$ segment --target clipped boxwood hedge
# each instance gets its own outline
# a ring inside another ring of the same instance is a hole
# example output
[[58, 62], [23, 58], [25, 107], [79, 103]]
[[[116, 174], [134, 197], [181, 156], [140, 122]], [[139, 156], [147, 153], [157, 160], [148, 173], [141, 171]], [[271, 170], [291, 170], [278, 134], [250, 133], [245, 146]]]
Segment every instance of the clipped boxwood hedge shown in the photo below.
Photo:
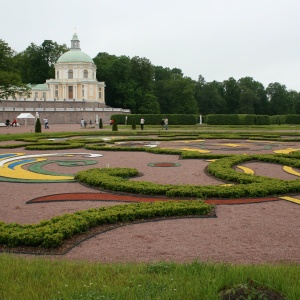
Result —
[[60, 144], [40, 144], [30, 145], [25, 147], [26, 150], [57, 150], [72, 149], [83, 148], [84, 146], [84, 144], [78, 143], [62, 143]]
[[267, 115], [244, 114], [243, 114], [210, 114], [206, 116], [206, 121], [208, 125], [270, 125], [271, 121], [270, 122], [270, 117]]
[[[194, 125], [198, 123], [199, 121], [199, 116], [194, 114], [131, 114], [127, 115], [127, 125], [129, 125], [133, 123], [134, 120], [135, 124], [139, 124], [141, 118], [143, 117], [145, 120], [145, 125], [160, 125], [160, 123], [162, 119], [167, 117], [170, 125]], [[115, 114], [110, 117], [115, 120], [116, 120], [118, 124], [125, 124], [125, 120], [126, 116], [125, 114]]]
[[290, 193], [300, 192], [300, 179], [288, 181], [272, 178], [241, 173], [235, 171], [234, 166], [251, 161], [261, 161], [286, 165], [299, 168], [300, 166], [299, 155], [294, 154], [294, 156], [272, 155], [263, 154], [265, 155], [232, 155], [218, 159], [208, 165], [208, 172], [223, 181], [232, 185], [209, 185], [205, 186], [199, 185], [181, 185], [161, 184], [143, 181], [131, 181], [127, 179], [138, 175], [138, 170], [130, 168], [97, 168], [86, 170], [79, 172], [75, 175], [75, 179], [88, 185], [102, 189], [140, 194], [155, 195], [163, 195], [169, 197], [181, 197], [206, 198], [210, 197], [219, 198], [227, 198], [250, 197], [266, 196]]
[[55, 217], [47, 221], [41, 221], [39, 224], [31, 225], [7, 224], [0, 221], [0, 244], [10, 247], [27, 246], [49, 248], [55, 248], [61, 245], [63, 241], [77, 234], [86, 232], [90, 228], [101, 225], [108, 224], [114, 224], [120, 222], [125, 222], [175, 216], [205, 216], [211, 212], [213, 206], [207, 204], [202, 201], [161, 201], [149, 203], [138, 203], [108, 207], [95, 208], [84, 211], [80, 211], [73, 214], [67, 214]]

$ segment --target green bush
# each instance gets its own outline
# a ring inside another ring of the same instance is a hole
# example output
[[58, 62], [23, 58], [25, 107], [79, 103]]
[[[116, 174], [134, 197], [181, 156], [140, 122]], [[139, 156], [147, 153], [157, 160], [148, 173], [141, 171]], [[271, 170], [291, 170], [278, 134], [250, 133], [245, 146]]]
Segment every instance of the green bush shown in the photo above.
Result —
[[118, 124], [116, 119], [112, 119], [114, 120], [112, 127], [112, 131], [118, 131]]
[[135, 118], [132, 118], [131, 123], [132, 121], [132, 130], [136, 130], [136, 122]]
[[[123, 168], [99, 169], [99, 168], [82, 171], [75, 175], [75, 179], [85, 184], [103, 189], [150, 195], [161, 195], [169, 197], [180, 197], [209, 198], [207, 197], [222, 198], [255, 197], [260, 196], [276, 195], [289, 193], [300, 192], [300, 180], [287, 181], [261, 176], [252, 175], [238, 172], [235, 171], [234, 167], [245, 162], [254, 161], [262, 161], [280, 164], [298, 168], [300, 167], [300, 163], [297, 157], [277, 155], [232, 155], [221, 157], [208, 165], [208, 172], [214, 176], [232, 185], [213, 185], [204, 186], [160, 184], [150, 182], [138, 181], [129, 181], [128, 178], [139, 175], [137, 169]], [[210, 154], [205, 157], [210, 159]]]
[[292, 114], [288, 114], [290, 115], [286, 115], [285, 118], [285, 123], [288, 124], [300, 124], [300, 115]]
[[297, 120], [295, 122], [297, 123], [293, 123], [295, 118], [300, 118], [300, 115], [289, 115], [292, 117], [288, 117], [288, 115], [272, 115], [274, 116], [270, 116], [270, 124], [278, 125], [285, 124], [299, 124]]
[[74, 149], [83, 148], [84, 146], [84, 144], [80, 143], [62, 143], [58, 144], [42, 144], [28, 145], [24, 148], [27, 150], [55, 150], [70, 149]]
[[239, 125], [241, 124], [240, 120], [239, 115], [235, 114], [210, 114], [206, 116], [207, 125]]
[[39, 118], [36, 119], [35, 128], [35, 133], [41, 133], [42, 132], [41, 129], [41, 123]]
[[214, 207], [198, 200], [186, 201], [159, 201], [151, 203], [138, 203], [108, 207], [103, 207], [91, 209], [84, 211], [79, 211], [73, 214], [66, 214], [61, 216], [55, 217], [48, 221], [42, 221], [38, 224], [34, 225], [5, 224], [4, 222], [0, 222], [0, 244], [10, 247], [25, 246], [49, 248], [55, 248], [61, 245], [63, 241], [77, 234], [85, 232], [90, 228], [100, 225], [113, 224], [120, 222], [125, 222], [139, 220], [143, 220], [155, 218], [162, 218], [174, 216], [206, 216]]
[[243, 114], [242, 114], [210, 114], [206, 116], [206, 121], [208, 125], [270, 125], [270, 117], [266, 115]]
[[267, 115], [256, 115], [255, 118], [255, 125], [269, 125], [271, 124], [270, 117]]

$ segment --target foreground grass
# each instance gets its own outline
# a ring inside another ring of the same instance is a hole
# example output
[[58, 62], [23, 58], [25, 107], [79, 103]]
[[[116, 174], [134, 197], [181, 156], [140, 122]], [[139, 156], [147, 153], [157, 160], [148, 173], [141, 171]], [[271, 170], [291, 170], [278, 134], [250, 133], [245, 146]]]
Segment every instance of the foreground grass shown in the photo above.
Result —
[[161, 262], [149, 264], [106, 264], [51, 260], [36, 258], [26, 259], [12, 255], [2, 254], [0, 258], [0, 299], [11, 300], [38, 300], [49, 299], [53, 300], [100, 299], [133, 299], [208, 299], [217, 300], [219, 291], [224, 287], [246, 282], [250, 279], [282, 292], [290, 299], [300, 299], [300, 265], [261, 265], [257, 266], [251, 265], [245, 266], [222, 264], [207, 264], [196, 262], [184, 264], [166, 263]]

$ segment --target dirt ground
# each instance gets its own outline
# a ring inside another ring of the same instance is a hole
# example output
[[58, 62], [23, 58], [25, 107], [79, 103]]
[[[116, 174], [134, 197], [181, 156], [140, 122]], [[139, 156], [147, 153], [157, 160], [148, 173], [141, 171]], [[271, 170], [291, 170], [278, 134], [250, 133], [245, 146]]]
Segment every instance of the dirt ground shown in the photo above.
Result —
[[[129, 225], [95, 235], [70, 250], [67, 254], [54, 256], [46, 256], [55, 259], [81, 260], [103, 262], [153, 262], [162, 261], [189, 262], [194, 260], [243, 264], [272, 263], [279, 263], [283, 262], [300, 263], [300, 206], [295, 203], [282, 200], [257, 203], [233, 205], [217, 205], [216, 210], [217, 218], [187, 218], [172, 220], [166, 220]], [[46, 158], [51, 162], [43, 167], [47, 172], [68, 173], [76, 173], [77, 171], [93, 167], [131, 167], [136, 168], [141, 172], [141, 176], [135, 180], [175, 184], [188, 184], [219, 185], [223, 182], [206, 174], [205, 169], [209, 162], [202, 160], [181, 160], [177, 155], [161, 155], [137, 152], [117, 152], [101, 151], [102, 157], [87, 158], [93, 151], [82, 149], [63, 151], [57, 151], [57, 156]], [[36, 183], [8, 182], [0, 181], [1, 200], [0, 220], [4, 222], [14, 222], [22, 224], [37, 223], [55, 216], [95, 207], [123, 204], [119, 201], [53, 201], [28, 204], [29, 201], [43, 196], [56, 195], [67, 193], [102, 193], [100, 191], [84, 186], [76, 182], [52, 183]], [[249, 163], [248, 167], [255, 170], [255, 174], [280, 178], [287, 180], [296, 179], [296, 176], [284, 172], [280, 166], [263, 163]], [[91, 159], [97, 162], [94, 166], [79, 165], [68, 168], [53, 161], [60, 159], [66, 160], [62, 153], [68, 154], [73, 153], [73, 157], [68, 159]], [[0, 156], [9, 153], [23, 153], [27, 155], [40, 154], [40, 151], [27, 151], [21, 148], [9, 150], [0, 148]], [[17, 131], [28, 132], [28, 128], [0, 128], [0, 134], [12, 133]], [[155, 167], [148, 165], [160, 162], [176, 163], [180, 166], [168, 167]], [[204, 145], [206, 149], [216, 147], [220, 141]], [[257, 145], [252, 147], [247, 144], [243, 152], [252, 151]], [[74, 129], [64, 128], [67, 131], [80, 129], [80, 125], [75, 124]], [[59, 128], [50, 124], [50, 130], [59, 131]], [[222, 151], [230, 151], [228, 144]], [[286, 148], [290, 145], [286, 143], [281, 148]], [[53, 151], [43, 151], [42, 153], [53, 153]], [[17, 255], [32, 256], [27, 253]], [[269, 152], [275, 149], [265, 148]]]

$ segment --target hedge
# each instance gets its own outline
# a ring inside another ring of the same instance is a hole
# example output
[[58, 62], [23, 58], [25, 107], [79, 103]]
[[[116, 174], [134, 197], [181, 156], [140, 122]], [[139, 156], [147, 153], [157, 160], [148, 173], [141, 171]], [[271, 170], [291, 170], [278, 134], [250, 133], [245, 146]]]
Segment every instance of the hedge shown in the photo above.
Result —
[[[295, 154], [290, 156], [276, 155], [268, 155], [233, 155], [217, 159], [216, 161], [212, 162], [208, 165], [208, 172], [223, 181], [230, 184], [216, 186], [212, 185], [205, 186], [199, 185], [181, 185], [161, 184], [143, 181], [131, 181], [127, 179], [138, 175], [138, 170], [129, 168], [104, 168], [102, 169], [98, 168], [81, 171], [75, 175], [75, 179], [85, 184], [102, 189], [140, 194], [153, 195], [162, 195], [168, 197], [181, 197], [206, 198], [210, 197], [219, 198], [227, 198], [250, 197], [266, 196], [290, 193], [300, 192], [300, 180], [294, 180], [288, 181], [272, 178], [241, 173], [235, 171], [234, 167], [245, 162], [254, 161], [263, 161], [285, 165], [298, 168], [300, 167], [299, 154]], [[207, 154], [207, 159], [211, 156]]]
[[242, 114], [210, 114], [206, 116], [206, 119], [207, 125], [270, 125], [270, 117], [267, 115]]
[[133, 124], [133, 119], [135, 124], [139, 124], [142, 117], [145, 119], [145, 126], [150, 125], [160, 125], [160, 123], [162, 119], [167, 117], [169, 121], [169, 125], [195, 125], [200, 122], [199, 121], [199, 117], [198, 115], [190, 114], [132, 114], [126, 115], [122, 114], [115, 114], [111, 116], [111, 118], [116, 120], [118, 124], [125, 124], [125, 119], [127, 115], [127, 126]]
[[18, 247], [20, 246], [50, 248], [57, 248], [67, 239], [76, 234], [84, 233], [90, 228], [101, 225], [110, 224], [114, 224], [122, 222], [130, 222], [138, 220], [147, 220], [155, 218], [159, 218], [181, 216], [205, 216], [209, 214], [214, 207], [201, 201], [195, 200], [193, 201], [159, 201], [151, 203], [139, 203], [106, 207], [96, 208], [55, 217], [50, 220], [42, 221], [38, 224], [32, 225], [7, 224], [0, 221], [0, 244], [10, 247]]

